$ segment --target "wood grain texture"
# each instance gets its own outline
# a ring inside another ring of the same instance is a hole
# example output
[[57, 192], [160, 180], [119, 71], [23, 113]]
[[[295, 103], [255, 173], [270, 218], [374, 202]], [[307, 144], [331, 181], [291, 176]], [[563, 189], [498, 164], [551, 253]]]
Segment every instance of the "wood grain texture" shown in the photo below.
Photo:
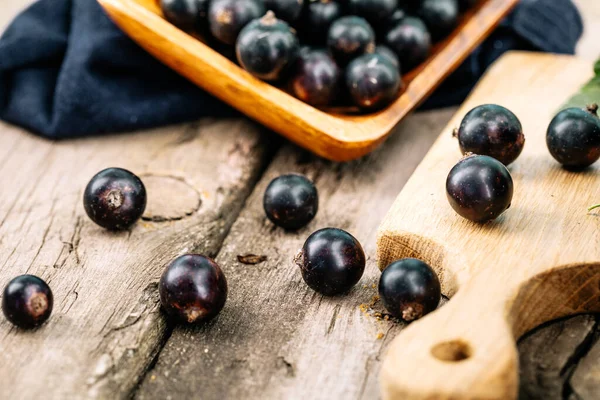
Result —
[[[15, 329], [5, 318], [0, 318], [0, 339], [2, 351], [0, 366], [0, 398], [125, 398], [161, 346], [168, 331], [159, 309], [157, 283], [165, 264], [181, 253], [198, 251], [210, 255], [215, 255], [269, 155], [258, 126], [244, 119], [212, 121], [207, 119], [202, 122], [135, 134], [62, 142], [49, 142], [3, 124], [0, 154], [0, 185], [4, 188], [0, 203], [0, 287], [19, 274], [32, 273], [47, 281], [54, 293], [54, 311], [47, 324], [33, 332]], [[86, 184], [97, 171], [110, 166], [124, 167], [152, 181], [152, 177], [161, 176], [162, 184], [148, 186], [149, 206], [154, 218], [163, 222], [140, 221], [128, 232], [112, 233], [100, 228], [88, 219], [83, 209], [82, 194]], [[166, 199], [188, 198], [191, 192], [198, 197], [192, 210], [187, 202], [172, 202], [163, 214], [160, 209]]]
[[[280, 151], [255, 189], [217, 258], [227, 275], [230, 291], [228, 302], [219, 317], [208, 325], [193, 328], [177, 327], [162, 352], [155, 368], [148, 373], [136, 397], [141, 399], [201, 397], [205, 399], [280, 399], [285, 398], [328, 399], [372, 399], [378, 396], [377, 375], [381, 353], [394, 335], [402, 329], [403, 324], [375, 317], [384, 310], [379, 302], [370, 307], [379, 275], [374, 258], [376, 228], [395, 196], [455, 109], [413, 115], [406, 120], [386, 145], [361, 161], [344, 164], [325, 162], [289, 146]], [[306, 286], [297, 267], [292, 264], [292, 258], [312, 231], [325, 226], [335, 226], [349, 231], [361, 241], [369, 257], [365, 274], [357, 286], [347, 295], [328, 298], [317, 294]], [[272, 178], [287, 172], [301, 172], [314, 180], [319, 190], [320, 206], [315, 220], [298, 232], [284, 232], [267, 221], [262, 206], [264, 189]], [[267, 255], [267, 261], [256, 265], [245, 265], [237, 262], [237, 255], [248, 253]]]
[[[517, 354], [514, 339], [543, 322], [576, 313], [600, 311], [600, 236], [596, 216], [586, 212], [586, 207], [600, 197], [600, 188], [596, 185], [598, 166], [577, 174], [565, 171], [550, 157], [545, 144], [545, 132], [549, 121], [566, 98], [592, 76], [592, 64], [570, 57], [514, 53], [505, 56], [493, 66], [442, 134], [400, 194], [380, 227], [378, 242], [379, 267], [383, 269], [393, 260], [408, 256], [415, 256], [429, 262], [439, 273], [444, 291], [450, 295], [458, 292], [445, 308], [413, 324], [392, 344], [382, 370], [382, 387], [384, 398], [471, 399], [509, 399], [517, 396]], [[458, 217], [447, 203], [444, 185], [449, 170], [461, 157], [451, 132], [469, 109], [483, 103], [500, 103], [517, 114], [523, 125], [527, 142], [523, 153], [510, 169], [516, 185], [511, 209], [489, 224], [476, 224]]]
[[290, 140], [328, 159], [339, 161], [355, 159], [371, 151], [389, 135], [395, 125], [429, 95], [444, 78], [448, 76], [493, 29], [519, 0], [482, 0], [450, 37], [438, 45], [428, 60], [404, 79], [408, 86], [405, 92], [391, 105], [383, 111], [367, 115], [350, 115], [332, 114], [321, 111], [295, 98], [281, 90], [254, 77], [229, 60], [195, 38], [181, 31], [162, 18], [155, 0], [98, 0], [116, 24], [150, 53], [191, 81], [269, 128], [282, 134]]

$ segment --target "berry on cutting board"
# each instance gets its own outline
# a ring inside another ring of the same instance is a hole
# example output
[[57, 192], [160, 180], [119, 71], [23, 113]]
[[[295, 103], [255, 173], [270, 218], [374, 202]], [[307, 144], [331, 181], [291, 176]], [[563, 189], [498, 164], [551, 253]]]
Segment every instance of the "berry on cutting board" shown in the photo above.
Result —
[[299, 267], [303, 278], [306, 284], [318, 293], [329, 296], [340, 294], [348, 291], [359, 281], [363, 274], [366, 260], [364, 252], [358, 240], [346, 231], [335, 228], [325, 228], [315, 232], [308, 237], [301, 250], [294, 260]]
[[289, 174], [280, 176], [272, 180], [265, 191], [263, 199], [263, 207], [268, 218], [276, 225], [288, 230], [296, 230], [308, 224], [315, 216], [318, 210], [318, 193], [316, 188], [310, 180], [303, 175], [295, 174]]
[[447, 198], [454, 211], [464, 218], [477, 222], [484, 222], [495, 219], [510, 207], [513, 194], [513, 180], [507, 168], [499, 161], [491, 157], [483, 155], [469, 155], [458, 162], [451, 170], [446, 181]]
[[46, 282], [34, 275], [21, 275], [11, 280], [7, 285], [4, 290], [2, 298], [2, 311], [9, 322], [23, 329], [29, 329], [37, 327], [44, 323], [50, 317], [53, 307], [53, 294]]
[[441, 289], [438, 277], [433, 269], [423, 261], [413, 258], [405, 258], [393, 262], [384, 269], [380, 277], [378, 289], [380, 297], [385, 307], [393, 316], [408, 321], [416, 320], [433, 311], [438, 307], [441, 297]]

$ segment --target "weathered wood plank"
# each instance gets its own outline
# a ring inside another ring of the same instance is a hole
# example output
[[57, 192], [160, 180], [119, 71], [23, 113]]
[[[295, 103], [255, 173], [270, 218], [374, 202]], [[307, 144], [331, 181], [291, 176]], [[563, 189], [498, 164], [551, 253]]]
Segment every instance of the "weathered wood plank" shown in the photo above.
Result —
[[[239, 219], [234, 225], [217, 258], [226, 273], [230, 290], [228, 302], [218, 318], [207, 325], [196, 327], [177, 327], [160, 356], [156, 367], [146, 377], [136, 396], [141, 399], [201, 397], [205, 399], [240, 398], [248, 399], [295, 398], [369, 399], [376, 397], [379, 356], [388, 343], [402, 328], [402, 324], [378, 319], [372, 314], [382, 311], [380, 304], [376, 304], [373, 311], [365, 310], [378, 290], [374, 287], [380, 274], [374, 260], [376, 228], [396, 195], [455, 109], [451, 109], [414, 115], [406, 120], [382, 148], [361, 161], [343, 164], [325, 162], [289, 146], [281, 150], [255, 189]], [[307, 236], [315, 229], [332, 226], [348, 230], [361, 241], [369, 258], [364, 278], [348, 295], [329, 298], [318, 295], [306, 286], [291, 260]], [[315, 181], [320, 194], [320, 209], [314, 221], [298, 233], [286, 233], [267, 222], [262, 206], [263, 191], [270, 180], [280, 174], [294, 171], [305, 174]], [[247, 253], [266, 255], [268, 260], [258, 265], [243, 265], [237, 261], [237, 255]]]
[[[0, 286], [4, 286], [13, 276], [31, 272], [46, 280], [54, 291], [55, 305], [53, 315], [45, 326], [34, 332], [19, 331], [3, 318], [0, 319], [0, 341], [2, 345], [2, 361], [0, 365], [0, 398], [31, 398], [48, 396], [54, 398], [119, 398], [127, 395], [162, 344], [166, 332], [164, 320], [159, 312], [157, 281], [166, 263], [181, 253], [195, 251], [215, 255], [270, 155], [259, 126], [244, 119], [207, 121], [127, 135], [62, 142], [50, 142], [3, 123], [0, 127], [2, 142], [0, 149], [0, 185], [3, 189], [0, 205]], [[163, 222], [141, 221], [128, 232], [112, 233], [99, 228], [86, 217], [82, 204], [82, 191], [92, 175], [108, 166], [119, 166], [132, 170], [148, 183], [150, 217]], [[168, 202], [171, 206], [162, 211], [166, 199], [181, 199]]]
[[585, 354], [579, 361], [572, 374], [570, 381], [569, 390], [573, 397], [578, 400], [583, 399], [596, 399], [600, 397], [600, 326], [597, 319], [594, 333], [590, 336], [589, 340], [591, 349], [584, 351], [582, 355]]

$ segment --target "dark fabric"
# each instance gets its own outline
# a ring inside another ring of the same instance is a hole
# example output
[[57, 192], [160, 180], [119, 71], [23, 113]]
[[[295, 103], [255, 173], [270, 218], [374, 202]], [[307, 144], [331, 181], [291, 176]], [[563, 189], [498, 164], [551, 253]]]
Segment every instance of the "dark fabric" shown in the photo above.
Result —
[[[231, 108], [188, 82], [151, 57], [123, 34], [105, 15], [95, 0], [39, 0], [16, 18], [0, 38], [0, 118], [48, 137], [60, 138], [139, 129], [192, 120], [205, 116], [221, 116], [235, 113]], [[440, 88], [422, 107], [429, 108], [461, 103], [488, 65], [506, 51], [512, 49], [530, 49], [561, 53], [573, 53], [582, 31], [582, 22], [579, 13], [570, 0], [523, 0], [518, 8], [502, 25]]]

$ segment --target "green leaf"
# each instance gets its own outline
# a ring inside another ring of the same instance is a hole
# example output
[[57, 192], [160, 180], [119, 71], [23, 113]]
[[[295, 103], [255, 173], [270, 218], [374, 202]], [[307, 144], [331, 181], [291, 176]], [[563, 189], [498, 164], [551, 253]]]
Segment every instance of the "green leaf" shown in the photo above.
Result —
[[589, 104], [595, 103], [600, 104], [600, 60], [598, 60], [594, 66], [595, 76], [592, 80], [582, 87], [579, 92], [569, 99], [566, 103], [562, 108], [575, 107], [580, 107], [582, 108]]

